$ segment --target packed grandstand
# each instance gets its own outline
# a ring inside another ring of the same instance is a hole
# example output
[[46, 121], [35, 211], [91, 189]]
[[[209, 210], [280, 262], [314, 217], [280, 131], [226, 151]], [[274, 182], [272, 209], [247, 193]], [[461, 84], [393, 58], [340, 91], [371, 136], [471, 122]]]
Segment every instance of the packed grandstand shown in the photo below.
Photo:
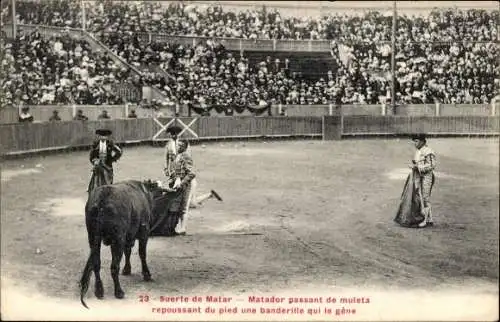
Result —
[[[90, 105], [136, 103], [146, 106], [157, 103], [143, 101], [140, 90], [144, 86], [154, 86], [162, 95], [161, 104], [189, 104], [203, 109], [209, 106], [255, 106], [270, 104], [381, 104], [391, 99], [391, 54], [392, 16], [376, 11], [367, 12], [362, 15], [330, 12], [319, 18], [295, 17], [282, 17], [278, 9], [266, 8], [243, 10], [239, 12], [228, 11], [219, 5], [199, 7], [178, 2], [171, 3], [94, 1], [85, 3], [85, 15], [81, 9], [81, 0], [45, 0], [41, 1], [16, 1], [15, 15], [19, 30], [15, 38], [3, 31], [2, 80], [2, 106], [71, 104]], [[436, 9], [422, 16], [398, 15], [396, 35], [395, 100], [398, 104], [412, 103], [477, 104], [489, 103], [497, 94], [500, 73], [497, 24], [500, 12], [477, 9]], [[225, 47], [223, 38], [240, 38], [254, 40], [329, 40], [331, 50], [324, 52], [268, 51], [236, 50]], [[150, 41], [142, 37], [144, 33], [199, 37], [191, 44], [168, 41]], [[12, 23], [12, 8], [10, 1], [1, 7], [4, 27]], [[76, 31], [83, 28], [101, 43], [101, 47], [92, 46], [88, 39]], [[116, 88], [125, 87], [135, 89], [134, 95], [120, 95]], [[59, 33], [45, 34], [41, 26], [61, 27]], [[40, 25], [23, 33], [22, 25]]]

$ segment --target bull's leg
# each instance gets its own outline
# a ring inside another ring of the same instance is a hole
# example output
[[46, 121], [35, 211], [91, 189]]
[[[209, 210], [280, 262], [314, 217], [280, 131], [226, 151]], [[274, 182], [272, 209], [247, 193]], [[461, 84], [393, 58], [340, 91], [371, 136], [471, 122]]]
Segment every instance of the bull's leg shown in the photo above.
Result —
[[130, 260], [131, 252], [133, 245], [132, 246], [126, 245], [125, 248], [125, 264], [122, 273], [124, 275], [130, 275], [131, 273], [131, 267]]
[[119, 273], [120, 263], [123, 255], [124, 249], [124, 243], [120, 241], [111, 244], [112, 259], [111, 266], [111, 273], [114, 284], [114, 289], [115, 297], [121, 299], [124, 297], [124, 292], [121, 287], [119, 279]]
[[100, 275], [101, 261], [100, 257], [101, 245], [101, 238], [97, 235], [93, 233], [95, 228], [91, 222], [87, 222], [87, 228], [90, 232], [88, 236], [90, 248], [91, 248], [91, 255], [92, 269], [94, 273], [95, 279], [94, 293], [97, 299], [103, 299], [104, 293], [103, 284]]
[[101, 246], [100, 243], [100, 239], [97, 245], [96, 245], [92, 259], [93, 270], [94, 272], [95, 278], [95, 282], [94, 293], [96, 297], [96, 298], [101, 299], [104, 297], [104, 293], [103, 284], [100, 275], [101, 262], [100, 255]]
[[[151, 275], [149, 269], [147, 265], [146, 257], [146, 253], [148, 238], [147, 232], [144, 232], [139, 240], [139, 255], [141, 262], [142, 269], [142, 273], [144, 281], [151, 281]], [[141, 229], [143, 229], [142, 226]]]

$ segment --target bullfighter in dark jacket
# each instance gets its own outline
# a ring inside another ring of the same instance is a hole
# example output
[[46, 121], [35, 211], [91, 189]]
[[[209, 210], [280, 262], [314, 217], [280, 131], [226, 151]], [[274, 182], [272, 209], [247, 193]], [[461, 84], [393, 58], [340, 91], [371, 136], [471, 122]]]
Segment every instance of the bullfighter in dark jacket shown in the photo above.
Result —
[[112, 130], [103, 129], [99, 129], [95, 132], [99, 137], [93, 142], [89, 157], [90, 162], [92, 163], [94, 167], [101, 166], [104, 171], [106, 179], [105, 182], [109, 184], [113, 184], [113, 163], [119, 160], [122, 155], [122, 150], [108, 137], [112, 134]]

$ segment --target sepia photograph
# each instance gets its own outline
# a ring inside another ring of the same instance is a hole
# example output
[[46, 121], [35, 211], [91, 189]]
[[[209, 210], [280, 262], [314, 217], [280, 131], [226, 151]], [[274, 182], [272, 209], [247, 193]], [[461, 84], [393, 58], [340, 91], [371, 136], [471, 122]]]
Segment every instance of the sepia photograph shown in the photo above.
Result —
[[0, 7], [0, 320], [5, 321], [499, 321], [499, 287], [500, 3], [496, 1], [125, 1], [103, 0], [2, 0]]

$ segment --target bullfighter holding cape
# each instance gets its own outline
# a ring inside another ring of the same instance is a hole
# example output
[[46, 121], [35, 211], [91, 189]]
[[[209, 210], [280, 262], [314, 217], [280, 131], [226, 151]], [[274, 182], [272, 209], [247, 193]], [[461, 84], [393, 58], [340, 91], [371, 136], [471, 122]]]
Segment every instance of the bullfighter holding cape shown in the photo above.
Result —
[[156, 236], [174, 236], [186, 234], [187, 222], [189, 212], [189, 208], [197, 208], [201, 206], [204, 201], [214, 198], [222, 202], [222, 199], [218, 193], [212, 190], [208, 193], [195, 197], [195, 193], [197, 185], [196, 176], [194, 172], [193, 160], [189, 150], [189, 145], [188, 141], [180, 140], [178, 136], [183, 131], [180, 127], [173, 125], [166, 130], [169, 135], [165, 148], [165, 155], [163, 172], [167, 179], [166, 184], [158, 183], [163, 188], [171, 191], [158, 196], [155, 200], [155, 208], [153, 212], [155, 219], [151, 231], [151, 235]]
[[151, 230], [151, 235], [172, 236], [186, 234], [186, 226], [188, 211], [188, 206], [190, 202], [191, 194], [191, 184], [196, 175], [194, 171], [193, 161], [189, 153], [186, 151], [189, 145], [187, 141], [179, 140], [177, 146], [177, 151], [169, 169], [165, 171], [168, 172], [166, 185], [161, 186], [172, 191], [157, 199], [155, 205], [157, 218]]
[[434, 151], [427, 146], [426, 139], [424, 133], [411, 136], [417, 150], [410, 166], [412, 170], [408, 176], [401, 196], [401, 200], [397, 214], [394, 220], [403, 227], [407, 227], [420, 228], [433, 225], [430, 197], [435, 180], [434, 171], [436, 164], [436, 157]]

